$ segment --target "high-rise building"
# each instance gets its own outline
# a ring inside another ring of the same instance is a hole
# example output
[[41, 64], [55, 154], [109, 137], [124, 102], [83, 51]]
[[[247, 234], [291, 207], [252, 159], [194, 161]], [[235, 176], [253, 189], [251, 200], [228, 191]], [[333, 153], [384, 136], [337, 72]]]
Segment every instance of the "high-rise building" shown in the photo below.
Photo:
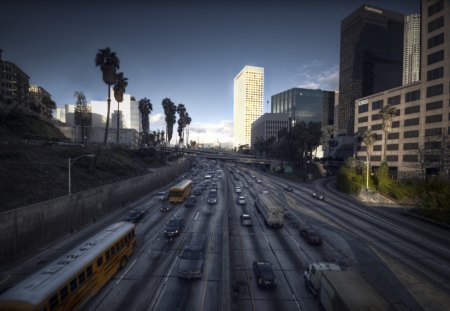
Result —
[[359, 98], [398, 86], [402, 85], [403, 32], [404, 15], [387, 10], [367, 5], [363, 5], [343, 20], [341, 26], [340, 62], [339, 85], [339, 111], [338, 116], [339, 134], [354, 135], [354, 122], [355, 100]]
[[2, 51], [0, 48], [0, 104], [3, 104], [7, 109], [12, 107], [17, 108], [24, 108], [28, 104], [29, 96], [29, 81], [30, 77], [22, 70], [18, 66], [11, 62], [2, 59]]
[[[371, 166], [378, 167], [385, 156], [392, 174], [397, 173], [399, 177], [408, 177], [412, 175], [420, 175], [424, 173], [432, 175], [442, 174], [448, 176], [450, 169], [449, 145], [450, 137], [450, 17], [450, 0], [422, 0], [421, 5], [421, 77], [419, 81], [356, 100], [355, 115], [355, 127], [360, 132], [364, 132], [370, 129], [377, 134], [378, 139], [372, 147], [370, 156]], [[383, 121], [379, 113], [380, 109], [388, 105], [397, 109], [392, 121], [391, 127], [385, 132], [383, 128]], [[358, 148], [358, 158], [367, 161], [366, 146], [362, 142]]]
[[273, 137], [277, 140], [279, 131], [284, 128], [287, 130], [289, 129], [289, 115], [285, 113], [265, 113], [252, 123], [251, 134], [251, 147], [253, 147], [258, 138], [260, 138], [265, 141]]
[[420, 78], [420, 14], [413, 14], [405, 17], [404, 30], [404, 39], [403, 62], [403, 85], [418, 81]]
[[325, 125], [329, 125], [333, 123], [334, 117], [333, 113], [334, 107], [334, 97], [335, 93], [331, 91], [316, 90], [300, 88], [293, 88], [286, 91], [276, 94], [271, 97], [271, 113], [284, 113], [288, 114], [292, 124], [303, 122], [307, 123], [312, 122], [325, 122]]
[[250, 145], [251, 141], [251, 125], [256, 119], [262, 115], [263, 109], [264, 83], [264, 68], [249, 66], [245, 66], [234, 79], [234, 95], [233, 118], [233, 143], [235, 147], [242, 145]]

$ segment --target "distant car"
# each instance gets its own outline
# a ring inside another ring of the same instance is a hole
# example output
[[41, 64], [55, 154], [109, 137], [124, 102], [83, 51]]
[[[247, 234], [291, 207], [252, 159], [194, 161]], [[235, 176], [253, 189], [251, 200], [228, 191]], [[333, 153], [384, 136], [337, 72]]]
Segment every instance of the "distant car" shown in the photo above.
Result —
[[163, 212], [169, 212], [172, 208], [173, 206], [169, 204], [164, 204], [160, 207], [160, 211]]
[[263, 288], [261, 287], [268, 288], [272, 288], [276, 287], [276, 281], [274, 272], [271, 263], [266, 261], [254, 261], [253, 264], [254, 274], [255, 272], [258, 287]]
[[211, 183], [211, 187], [209, 188], [214, 189], [218, 190], [218, 184], [216, 182], [212, 182], [214, 183]]
[[239, 194], [239, 193], [243, 192], [242, 191], [241, 187], [236, 187], [235, 190], [235, 192]]
[[318, 200], [324, 200], [325, 198], [323, 194], [324, 193], [318, 192], [314, 192], [312, 195], [312, 197]]
[[244, 183], [243, 186], [244, 188], [248, 188], [249, 187], [247, 183]]
[[197, 187], [199, 188], [194, 188], [192, 191], [193, 194], [197, 196], [200, 196], [201, 195], [203, 191], [202, 188], [201, 188]]
[[240, 217], [241, 224], [244, 226], [252, 226], [253, 224], [252, 225], [252, 220], [249, 214], [242, 214]]
[[211, 205], [216, 204], [217, 204], [218, 200], [217, 196], [208, 196], [207, 203]]
[[284, 188], [285, 191], [292, 192], [293, 190], [293, 188], [291, 186], [287, 185], [285, 185]]
[[261, 180], [259, 179], [256, 180], [257, 183], [261, 183]]
[[166, 201], [168, 198], [168, 192], [158, 192], [153, 195], [153, 196], [161, 200]]
[[186, 200], [184, 206], [187, 207], [191, 207], [195, 206], [196, 202], [196, 196], [194, 195], [190, 195]]
[[166, 225], [165, 230], [164, 232], [165, 236], [170, 238], [179, 235], [184, 227], [184, 218], [182, 217], [172, 217]]
[[246, 205], [246, 200], [244, 196], [238, 196], [236, 201], [238, 201], [236, 202], [240, 205]]
[[129, 212], [128, 213], [126, 217], [125, 221], [136, 223], [144, 217], [144, 211], [140, 210], [133, 210]]
[[318, 232], [313, 228], [309, 226], [306, 226], [300, 229], [300, 234], [308, 243], [309, 244], [318, 245], [322, 244], [322, 239]]

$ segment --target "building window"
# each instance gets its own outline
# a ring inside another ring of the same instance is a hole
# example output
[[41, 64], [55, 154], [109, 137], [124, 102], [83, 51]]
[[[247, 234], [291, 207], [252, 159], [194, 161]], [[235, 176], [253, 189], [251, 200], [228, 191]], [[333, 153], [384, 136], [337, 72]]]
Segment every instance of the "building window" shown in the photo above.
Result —
[[428, 23], [428, 33], [429, 33], [444, 26], [444, 16], [442, 16]]
[[381, 109], [383, 106], [383, 100], [379, 100], [372, 103], [372, 110]]
[[387, 155], [386, 158], [387, 161], [392, 162], [398, 162], [398, 156], [396, 155]]
[[401, 96], [399, 95], [391, 97], [388, 98], [388, 105], [393, 106], [391, 105], [396, 105], [400, 104], [401, 100]]
[[441, 147], [441, 142], [439, 141], [429, 141], [424, 143], [424, 148], [428, 150], [429, 149], [440, 149]]
[[414, 138], [419, 136], [419, 131], [417, 130], [413, 130], [415, 131], [405, 131], [404, 134], [404, 138]]
[[399, 128], [400, 124], [400, 121], [393, 121], [392, 124], [392, 128]]
[[387, 150], [392, 150], [390, 151], [394, 150], [398, 150], [399, 149], [399, 145], [397, 144], [388, 144], [387, 146]]
[[441, 100], [439, 101], [437, 101], [429, 103], [426, 104], [426, 108], [427, 112], [429, 110], [439, 109], [443, 107], [443, 101]]
[[419, 118], [415, 118], [411, 119], [408, 119], [404, 120], [404, 126], [409, 126], [418, 125], [419, 123]]
[[393, 133], [388, 133], [388, 139], [399, 139], [399, 133], [397, 132]]
[[445, 51], [441, 50], [434, 53], [428, 55], [428, 65], [430, 65], [443, 60], [444, 58], [444, 52]]
[[445, 34], [441, 33], [437, 35], [428, 39], [428, 49], [430, 49], [443, 43], [444, 41], [444, 35]]
[[381, 161], [381, 156], [371, 156], [370, 159], [372, 161]]
[[431, 123], [441, 122], [442, 120], [442, 114], [438, 114], [440, 115], [436, 115], [428, 116], [426, 118], [425, 124], [426, 122], [426, 124]]
[[433, 86], [427, 87], [427, 98], [443, 94], [443, 84], [438, 84]]
[[379, 114], [375, 114], [371, 116], [371, 120], [374, 121], [379, 120], [383, 117]]
[[363, 113], [368, 111], [368, 104], [364, 104], [366, 105], [362, 105], [358, 107], [358, 111], [359, 113]]
[[367, 122], [368, 121], [368, 117], [366, 116], [364, 117], [362, 117], [358, 118], [358, 123]]
[[425, 135], [426, 137], [435, 136], [440, 136], [442, 134], [442, 130], [439, 126], [439, 128], [435, 128], [427, 129], [425, 131]]
[[358, 132], [362, 133], [367, 131], [368, 127], [366, 126], [362, 127], [360, 127], [358, 128]]
[[417, 150], [418, 148], [418, 143], [404, 143], [403, 146], [403, 150]]
[[426, 162], [440, 162], [440, 157], [439, 155], [431, 154], [425, 154], [425, 158], [424, 156]]
[[416, 113], [420, 112], [420, 105], [416, 105], [418, 106], [414, 106], [405, 108], [405, 114], [409, 114]]
[[418, 155], [403, 155], [403, 162], [418, 162]]
[[380, 145], [374, 145], [373, 147], [373, 151], [381, 151], [382, 150], [382, 146]]
[[444, 73], [443, 67], [440, 67], [435, 69], [427, 71], [427, 81], [431, 81], [443, 77], [443, 73]]
[[405, 102], [410, 102], [415, 100], [419, 100], [420, 98], [420, 90], [416, 90], [416, 91], [409, 92], [405, 94]]
[[381, 130], [382, 128], [382, 124], [376, 124], [371, 126], [372, 130]]
[[441, 0], [436, 3], [428, 7], [428, 17], [429, 17], [443, 10], [444, 5], [443, 4], [443, 0]]

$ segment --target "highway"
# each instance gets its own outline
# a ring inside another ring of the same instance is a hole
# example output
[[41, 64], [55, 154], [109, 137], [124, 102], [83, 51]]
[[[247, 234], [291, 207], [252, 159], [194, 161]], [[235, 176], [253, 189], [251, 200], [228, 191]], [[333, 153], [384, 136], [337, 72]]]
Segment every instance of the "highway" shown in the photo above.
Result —
[[[84, 306], [83, 310], [290, 310], [319, 310], [317, 299], [304, 287], [303, 272], [308, 263], [332, 260], [348, 270], [357, 271], [398, 310], [445, 310], [450, 304], [450, 237], [448, 229], [407, 216], [398, 207], [367, 206], [334, 190], [333, 179], [323, 179], [312, 184], [288, 182], [284, 179], [245, 167], [202, 160], [205, 166], [184, 177], [203, 181], [203, 176], [213, 170], [218, 186], [218, 203], [213, 205], [206, 204], [208, 188], [197, 199], [196, 206], [187, 208], [180, 204], [166, 212], [160, 212], [161, 202], [149, 194], [75, 235], [40, 253], [9, 272], [14, 277], [19, 280], [97, 231], [112, 223], [122, 220], [129, 209], [142, 207], [147, 211], [145, 217], [137, 223], [138, 248], [124, 269], [120, 270], [106, 286]], [[203, 235], [207, 241], [202, 279], [189, 280], [178, 278], [177, 271], [181, 250], [196, 235]], [[285, 224], [279, 229], [268, 228], [254, 206], [256, 194], [264, 191], [272, 193], [285, 207]], [[253, 261], [270, 261], [278, 284], [273, 290], [258, 288], [252, 265]], [[174, 216], [183, 217], [185, 225], [179, 236], [169, 240], [164, 234], [165, 224]], [[322, 245], [309, 245], [299, 234], [299, 228], [306, 225], [312, 226], [322, 235]], [[237, 205], [235, 186], [241, 186], [247, 205]], [[243, 213], [250, 214], [254, 226], [241, 226], [240, 217]], [[319, 189], [325, 193], [325, 201], [315, 200], [310, 194]], [[291, 193], [282, 188], [289, 183], [294, 189]]]

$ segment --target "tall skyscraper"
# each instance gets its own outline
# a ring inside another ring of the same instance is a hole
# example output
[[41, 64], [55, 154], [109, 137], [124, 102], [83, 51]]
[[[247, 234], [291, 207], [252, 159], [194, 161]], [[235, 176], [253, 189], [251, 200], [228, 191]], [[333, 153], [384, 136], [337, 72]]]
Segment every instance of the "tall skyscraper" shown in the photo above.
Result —
[[413, 15], [405, 16], [404, 33], [404, 39], [403, 62], [403, 85], [418, 81], [420, 78], [420, 14], [414, 14]]
[[387, 89], [402, 85], [403, 32], [404, 20], [404, 15], [387, 10], [365, 5], [359, 8], [342, 21], [341, 26], [340, 68], [339, 83], [339, 111], [338, 116], [339, 134], [354, 135], [354, 114], [355, 100]]
[[235, 147], [248, 144], [250, 148], [251, 138], [251, 125], [257, 118], [261, 116], [263, 111], [264, 81], [264, 68], [249, 66], [245, 66], [234, 79], [234, 96], [233, 119], [233, 143]]

